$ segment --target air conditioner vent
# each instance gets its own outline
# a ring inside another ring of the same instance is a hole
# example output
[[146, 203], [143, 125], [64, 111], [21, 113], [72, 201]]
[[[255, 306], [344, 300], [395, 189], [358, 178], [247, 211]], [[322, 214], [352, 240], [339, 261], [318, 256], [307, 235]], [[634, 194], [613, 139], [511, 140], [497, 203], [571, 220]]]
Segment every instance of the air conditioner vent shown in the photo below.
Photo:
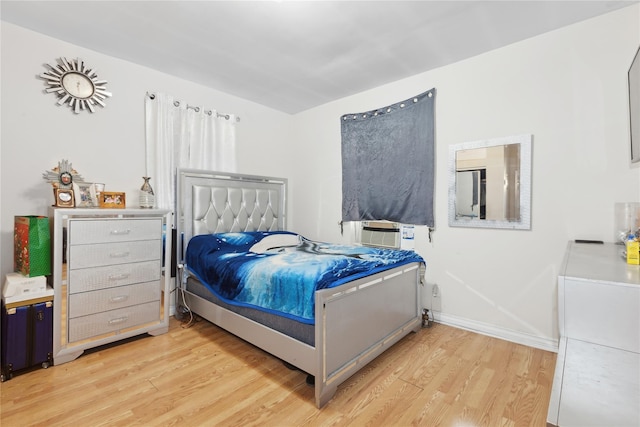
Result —
[[362, 221], [361, 238], [361, 244], [367, 246], [393, 248], [400, 248], [400, 224], [386, 221]]

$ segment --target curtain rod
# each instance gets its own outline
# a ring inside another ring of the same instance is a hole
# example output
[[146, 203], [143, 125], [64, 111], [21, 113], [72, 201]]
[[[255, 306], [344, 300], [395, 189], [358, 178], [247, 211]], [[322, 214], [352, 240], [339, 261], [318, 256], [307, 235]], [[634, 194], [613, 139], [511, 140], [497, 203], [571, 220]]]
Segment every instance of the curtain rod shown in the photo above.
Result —
[[[219, 118], [225, 118], [223, 119], [228, 120], [230, 119], [230, 115], [216, 112], [216, 117]], [[198, 106], [192, 106], [187, 104], [186, 108], [194, 110], [196, 112], [200, 112], [200, 107]], [[149, 93], [145, 94], [151, 99], [154, 100], [155, 98], [155, 94], [153, 93]], [[211, 116], [214, 112], [211, 110], [204, 110], [203, 112], [206, 114]], [[179, 107], [181, 102], [176, 100], [172, 103], [175, 107]], [[238, 122], [240, 121], [240, 117], [236, 117], [236, 121]]]

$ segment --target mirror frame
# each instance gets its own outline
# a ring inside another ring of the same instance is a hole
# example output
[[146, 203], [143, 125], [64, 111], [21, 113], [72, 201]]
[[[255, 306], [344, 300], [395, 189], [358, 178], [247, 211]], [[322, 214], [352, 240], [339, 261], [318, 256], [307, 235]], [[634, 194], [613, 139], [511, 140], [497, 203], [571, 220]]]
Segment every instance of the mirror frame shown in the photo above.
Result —
[[[449, 177], [448, 206], [448, 214], [449, 226], [454, 227], [489, 228], [531, 230], [531, 192], [532, 134], [519, 135], [454, 144], [449, 146], [449, 159], [448, 163]], [[476, 219], [478, 218], [457, 219], [455, 214], [456, 210], [456, 155], [458, 151], [479, 148], [483, 148], [511, 144], [520, 144], [520, 221]]]
[[631, 152], [631, 163], [635, 163], [640, 162], [640, 94], [640, 46], [634, 57], [634, 59], [629, 69], [628, 74], [629, 101]]

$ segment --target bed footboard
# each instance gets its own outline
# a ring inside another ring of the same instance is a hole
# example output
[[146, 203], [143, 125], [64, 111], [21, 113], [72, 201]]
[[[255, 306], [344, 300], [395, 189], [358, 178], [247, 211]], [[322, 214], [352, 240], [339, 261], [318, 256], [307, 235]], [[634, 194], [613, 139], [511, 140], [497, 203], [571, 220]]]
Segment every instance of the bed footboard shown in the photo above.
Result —
[[317, 408], [321, 408], [330, 400], [340, 384], [376, 357], [412, 331], [417, 332], [421, 327], [420, 286], [420, 263], [414, 263], [352, 282], [339, 287], [316, 292], [316, 335], [315, 339], [318, 365], [315, 381], [315, 395]]
[[339, 385], [410, 332], [417, 332], [421, 327], [422, 320], [420, 302], [420, 263], [413, 263], [348, 283], [341, 286], [316, 292], [316, 305], [315, 348], [217, 305], [185, 290], [184, 294], [187, 304], [198, 315], [315, 377], [315, 404], [321, 409], [335, 394]]

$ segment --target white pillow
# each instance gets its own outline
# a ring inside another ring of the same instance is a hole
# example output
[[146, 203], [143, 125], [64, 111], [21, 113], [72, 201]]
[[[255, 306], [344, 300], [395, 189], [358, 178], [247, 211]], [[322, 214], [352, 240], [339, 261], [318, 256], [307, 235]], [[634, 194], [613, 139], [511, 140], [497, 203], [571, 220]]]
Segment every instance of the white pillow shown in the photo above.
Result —
[[251, 247], [249, 251], [256, 253], [263, 253], [271, 249], [280, 247], [295, 246], [299, 244], [300, 240], [299, 235], [291, 234], [275, 234], [266, 237]]

